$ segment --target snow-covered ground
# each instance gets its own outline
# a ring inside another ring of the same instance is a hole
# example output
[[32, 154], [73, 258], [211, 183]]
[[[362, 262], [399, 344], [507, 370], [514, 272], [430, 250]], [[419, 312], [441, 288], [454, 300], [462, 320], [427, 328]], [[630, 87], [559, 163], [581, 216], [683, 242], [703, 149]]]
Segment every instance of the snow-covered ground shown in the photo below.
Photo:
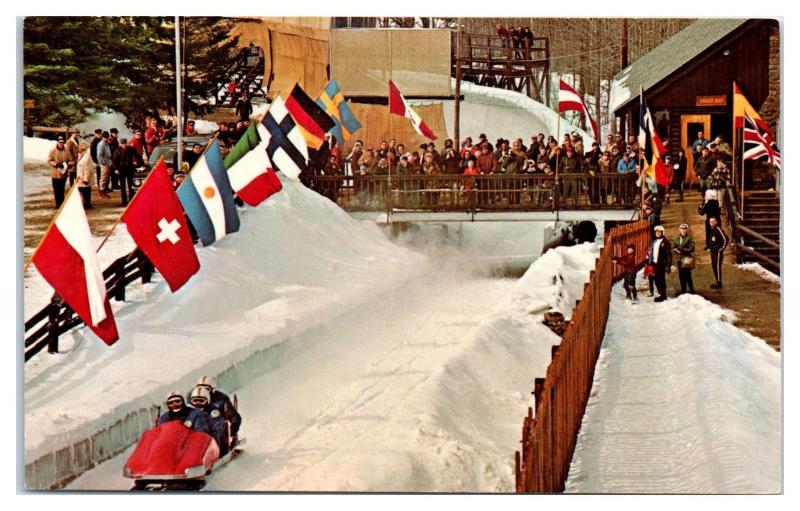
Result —
[[758, 263], [753, 262], [749, 263], [737, 264], [736, 266], [741, 269], [752, 272], [758, 275], [764, 279], [768, 281], [776, 284], [780, 286], [781, 282], [781, 277], [768, 270]]
[[[245, 454], [209, 479], [208, 490], [513, 492], [513, 449], [518, 441], [521, 419], [531, 402], [530, 389], [533, 378], [544, 375], [552, 346], [561, 340], [541, 323], [543, 312], [552, 307], [569, 315], [599, 252], [595, 244], [552, 250], [534, 263], [521, 279], [490, 279], [468, 270], [471, 258], [436, 249], [440, 255], [424, 275], [332, 321], [273, 348], [257, 376], [238, 389], [247, 441]], [[131, 484], [119, 475], [129, 451], [90, 471], [71, 483], [69, 489], [126, 488]]]
[[761, 340], [732, 325], [733, 318], [730, 312], [696, 295], [685, 295], [659, 304], [640, 296], [641, 303], [633, 305], [624, 300], [624, 292], [619, 284], [613, 289], [609, 322], [597, 367], [591, 394], [573, 458], [565, 491], [577, 493], [673, 493], [711, 494], [772, 493], [781, 492], [782, 441], [781, 392], [781, 355]]
[[[589, 150], [594, 139], [592, 135], [569, 123], [565, 118], [561, 118], [560, 127], [558, 120], [559, 116], [556, 111], [522, 93], [491, 87], [481, 86], [468, 82], [462, 82], [461, 89], [464, 99], [461, 103], [460, 124], [461, 137], [472, 136], [475, 141], [480, 133], [485, 133], [492, 143], [500, 137], [512, 140], [521, 137], [526, 145], [530, 143], [530, 136], [543, 133], [547, 136], [556, 134], [557, 128], [559, 141], [565, 133], [576, 131], [583, 137], [585, 149]], [[454, 133], [454, 101], [443, 101], [443, 110], [448, 134]]]

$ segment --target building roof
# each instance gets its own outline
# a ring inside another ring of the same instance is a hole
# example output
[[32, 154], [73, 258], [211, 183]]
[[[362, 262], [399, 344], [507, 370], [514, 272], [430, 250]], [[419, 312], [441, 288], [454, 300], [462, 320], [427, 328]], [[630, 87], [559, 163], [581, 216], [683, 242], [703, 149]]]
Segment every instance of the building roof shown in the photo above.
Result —
[[612, 84], [611, 110], [616, 111], [637, 97], [640, 86], [646, 91], [666, 78], [714, 44], [734, 31], [748, 21], [748, 19], [718, 19], [699, 19], [671, 37], [624, 69], [614, 77]]

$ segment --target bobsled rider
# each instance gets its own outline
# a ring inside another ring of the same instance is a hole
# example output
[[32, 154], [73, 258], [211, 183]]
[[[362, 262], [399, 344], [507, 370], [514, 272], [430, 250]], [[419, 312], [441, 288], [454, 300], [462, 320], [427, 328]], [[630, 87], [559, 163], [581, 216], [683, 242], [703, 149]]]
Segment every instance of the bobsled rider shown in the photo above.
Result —
[[183, 397], [179, 391], [171, 391], [167, 396], [165, 401], [168, 411], [161, 415], [158, 422], [159, 425], [167, 422], [176, 420], [181, 421], [184, 425], [193, 429], [213, 436], [211, 424], [211, 419], [206, 412], [193, 408], [187, 406]]
[[209, 415], [212, 434], [216, 441], [220, 449], [220, 456], [224, 456], [228, 451], [228, 427], [227, 422], [220, 411], [211, 404], [210, 397], [210, 393], [206, 387], [196, 387], [191, 394], [190, 403], [195, 409], [203, 411]]
[[238, 438], [238, 433], [241, 423], [241, 417], [227, 395], [216, 389], [212, 378], [203, 375], [198, 381], [196, 388], [204, 388], [208, 390], [210, 397], [210, 402], [213, 407], [220, 411], [222, 415], [230, 424], [231, 446], [236, 445]]

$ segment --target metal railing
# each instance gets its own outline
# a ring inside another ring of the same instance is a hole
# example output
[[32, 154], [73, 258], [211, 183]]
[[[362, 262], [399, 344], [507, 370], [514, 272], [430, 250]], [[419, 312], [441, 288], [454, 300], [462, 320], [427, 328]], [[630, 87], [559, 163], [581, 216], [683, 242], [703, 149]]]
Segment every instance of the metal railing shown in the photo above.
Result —
[[[46, 348], [49, 353], [57, 353], [59, 348], [59, 337], [73, 328], [84, 323], [77, 315], [61, 298], [58, 294], [54, 294], [50, 303], [25, 322], [25, 362]], [[137, 248], [131, 253], [119, 258], [109, 265], [102, 273], [105, 283], [108, 297], [120, 301], [125, 301], [125, 291], [128, 284], [140, 279], [142, 283], [150, 283], [154, 269], [149, 259]]]
[[624, 210], [637, 208], [638, 193], [634, 176], [614, 174], [560, 174], [557, 187], [555, 177], [540, 174], [530, 174], [465, 176], [460, 174], [420, 175], [395, 175], [317, 176], [309, 179], [308, 186], [332, 200], [348, 211], [465, 211], [472, 214], [481, 211], [545, 211], [568, 210]]
[[515, 453], [515, 469], [516, 491], [520, 493], [554, 493], [563, 491], [581, 423], [592, 385], [595, 367], [604, 335], [609, 312], [610, 293], [614, 282], [622, 277], [622, 269], [612, 261], [612, 256], [622, 255], [629, 243], [636, 245], [637, 264], [641, 266], [645, 261], [650, 238], [649, 222], [643, 220], [611, 229], [589, 280], [562, 337], [560, 345], [552, 347], [550, 364], [544, 378], [536, 378], [534, 382], [535, 416], [533, 407], [529, 407], [527, 416], [523, 420], [521, 449]]

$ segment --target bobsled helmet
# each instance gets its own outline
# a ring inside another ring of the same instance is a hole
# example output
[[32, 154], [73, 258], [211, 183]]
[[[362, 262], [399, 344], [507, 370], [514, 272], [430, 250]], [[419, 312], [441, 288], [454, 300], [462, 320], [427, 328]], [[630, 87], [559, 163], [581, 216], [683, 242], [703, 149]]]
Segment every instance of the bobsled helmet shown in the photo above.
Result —
[[168, 393], [165, 399], [166, 406], [173, 411], [177, 411], [181, 409], [185, 404], [184, 398], [180, 392], [176, 390], [173, 390]]
[[192, 392], [190, 397], [190, 401], [193, 407], [205, 407], [210, 401], [210, 393], [206, 387], [197, 386]]
[[213, 378], [207, 376], [203, 376], [197, 381], [196, 387], [202, 387], [207, 388], [209, 393], [213, 392], [215, 385]]

